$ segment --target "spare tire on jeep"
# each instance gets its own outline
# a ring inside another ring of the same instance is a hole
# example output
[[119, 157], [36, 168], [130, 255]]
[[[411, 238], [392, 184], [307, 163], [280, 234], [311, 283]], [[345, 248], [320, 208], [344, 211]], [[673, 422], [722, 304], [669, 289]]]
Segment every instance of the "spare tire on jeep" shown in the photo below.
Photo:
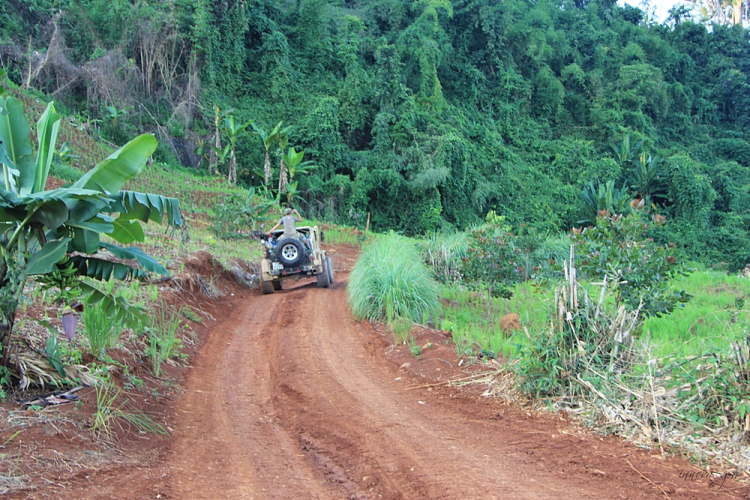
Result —
[[301, 260], [305, 253], [303, 243], [294, 238], [284, 238], [277, 242], [276, 249], [276, 256], [280, 262], [287, 266], [292, 266], [296, 264]]

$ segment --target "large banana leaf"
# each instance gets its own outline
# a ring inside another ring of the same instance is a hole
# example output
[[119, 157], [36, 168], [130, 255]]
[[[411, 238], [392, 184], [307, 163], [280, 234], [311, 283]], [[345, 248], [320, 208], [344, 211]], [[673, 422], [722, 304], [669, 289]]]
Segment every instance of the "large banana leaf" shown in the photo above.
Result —
[[125, 183], [139, 174], [148, 159], [156, 149], [158, 143], [152, 134], [143, 134], [129, 142], [113, 153], [105, 160], [98, 164], [71, 186], [75, 188], [79, 188], [99, 190], [106, 193], [115, 193], [121, 189]]
[[122, 263], [109, 260], [101, 256], [88, 256], [84, 257], [79, 255], [73, 259], [80, 273], [97, 280], [106, 281], [113, 278], [119, 280], [138, 279], [146, 276], [147, 272], [141, 269], [132, 267]]
[[[56, 229], [65, 223], [76, 227], [89, 221], [91, 216], [85, 222], [77, 219], [71, 219], [69, 209], [70, 205], [75, 208], [80, 201], [97, 206], [105, 207], [107, 198], [98, 191], [66, 188], [60, 188], [55, 190], [33, 193], [17, 198], [17, 206], [25, 209], [31, 222], [39, 222], [48, 229]], [[112, 232], [111, 224], [109, 230], [104, 232]]]
[[0, 140], [0, 164], [3, 168], [3, 172], [4, 176], [3, 179], [5, 186], [11, 189], [14, 185], [13, 177], [18, 176], [19, 172], [15, 168], [13, 163], [8, 156], [4, 144]]
[[[116, 259], [108, 258], [103, 254], [89, 255], [78, 255], [74, 257], [78, 271], [89, 277], [99, 280], [108, 280], [113, 277], [119, 280], [134, 279], [145, 277], [148, 272], [155, 272], [160, 274], [167, 275], [168, 271], [154, 259], [136, 247], [123, 248], [102, 241], [99, 246], [111, 252]], [[134, 267], [125, 262], [118, 261], [118, 259], [125, 261], [137, 261], [141, 268]]]
[[38, 149], [34, 174], [32, 179], [33, 183], [29, 185], [25, 185], [23, 181], [28, 182], [28, 177], [23, 177], [19, 185], [19, 193], [24, 194], [30, 192], [40, 192], [45, 190], [47, 179], [54, 154], [54, 150], [60, 125], [61, 117], [55, 110], [51, 101], [37, 124], [37, 129]]
[[74, 228], [73, 235], [72, 246], [75, 251], [87, 254], [93, 254], [97, 252], [99, 247], [100, 241], [99, 233], [96, 231], [83, 228]]
[[182, 224], [178, 198], [169, 197], [153, 194], [142, 193], [130, 191], [120, 191], [112, 196], [114, 201], [110, 206], [111, 211], [120, 213], [120, 219], [127, 220], [140, 220], [147, 223], [150, 220], [161, 223], [165, 214], [169, 226], [176, 228]]
[[[21, 103], [11, 96], [4, 99], [0, 97], [0, 107], [4, 107], [6, 112], [0, 115], [0, 140], [3, 144], [7, 158], [13, 163], [7, 167], [14, 167], [18, 172], [20, 182], [33, 182], [34, 174], [34, 160], [29, 134], [29, 126], [23, 112]], [[12, 187], [6, 183], [6, 190]]]
[[32, 254], [27, 262], [26, 273], [30, 275], [45, 274], [53, 271], [57, 262], [59, 262], [67, 253], [69, 238], [65, 238], [59, 240], [49, 241], [38, 251]]
[[68, 211], [67, 207], [63, 201], [58, 199], [50, 199], [46, 200], [37, 200], [26, 205], [27, 213], [31, 215], [30, 222], [38, 222], [48, 229], [57, 229], [68, 221]]
[[146, 271], [158, 273], [164, 275], [169, 275], [168, 271], [155, 259], [144, 253], [141, 249], [134, 247], [123, 248], [109, 243], [102, 242], [101, 247], [109, 251], [114, 255], [122, 259], [135, 259]]
[[126, 220], [119, 218], [112, 223], [114, 229], [110, 236], [118, 242], [124, 244], [128, 244], [134, 242], [143, 242], [145, 239], [145, 235], [142, 227], [139, 221], [135, 220]]
[[[21, 203], [21, 201], [13, 192], [0, 189], [0, 223], [7, 222], [20, 222], [25, 218], [26, 213]], [[4, 232], [0, 228], [0, 233]]]

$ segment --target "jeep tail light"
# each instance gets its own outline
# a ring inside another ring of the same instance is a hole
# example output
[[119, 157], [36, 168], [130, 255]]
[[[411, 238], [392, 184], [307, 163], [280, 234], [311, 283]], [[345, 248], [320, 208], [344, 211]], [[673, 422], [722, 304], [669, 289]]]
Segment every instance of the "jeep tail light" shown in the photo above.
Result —
[[309, 255], [309, 259], [312, 263], [314, 260], [314, 255], [312, 254]]

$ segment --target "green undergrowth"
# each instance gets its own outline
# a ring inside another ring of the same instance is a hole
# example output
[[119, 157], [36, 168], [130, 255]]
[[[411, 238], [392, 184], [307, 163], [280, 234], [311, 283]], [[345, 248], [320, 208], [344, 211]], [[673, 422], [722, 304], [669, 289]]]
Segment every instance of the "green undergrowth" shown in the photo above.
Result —
[[[332, 224], [322, 223], [320, 225], [325, 234], [325, 242], [330, 245], [335, 245], [344, 244], [354, 246], [361, 246], [367, 238], [364, 233], [354, 228], [344, 226], [340, 226]], [[319, 223], [310, 223], [314, 225]]]
[[515, 313], [519, 314], [521, 323], [531, 331], [544, 328], [548, 321], [548, 307], [551, 300], [548, 294], [533, 286], [530, 281], [515, 286], [511, 299], [493, 299], [491, 309], [487, 306], [487, 295], [467, 291], [458, 286], [442, 285], [441, 290], [441, 297], [444, 307], [440, 325], [442, 329], [450, 331], [459, 356], [468, 355], [479, 355], [483, 357], [495, 357], [501, 355], [510, 359], [525, 345], [526, 337], [523, 331], [503, 332], [500, 326], [500, 319], [504, 314]]
[[[692, 300], [668, 316], [647, 318], [638, 336], [648, 335], [656, 357], [675, 356], [682, 357], [700, 355], [727, 348], [731, 339], [745, 324], [750, 323], [750, 279], [743, 278], [714, 271], [698, 271], [679, 281], [679, 286], [693, 296]], [[444, 307], [442, 319], [444, 328], [453, 332], [454, 340], [475, 352], [485, 349], [511, 357], [525, 342], [525, 332], [503, 333], [499, 328], [499, 318], [505, 314], [518, 313], [521, 325], [533, 333], [547, 331], [550, 323], [550, 308], [554, 298], [554, 290], [539, 286], [530, 281], [515, 285], [511, 299], [493, 299], [492, 317], [488, 319], [486, 296], [468, 291], [457, 285], [442, 285], [440, 294]], [[598, 295], [599, 286], [587, 286], [590, 296]]]
[[644, 322], [643, 332], [649, 332], [655, 346], [654, 354], [658, 357], [670, 355], [682, 356], [701, 355], [714, 351], [726, 349], [732, 337], [747, 323], [750, 316], [750, 279], [713, 271], [700, 271], [680, 280], [679, 285], [694, 297], [684, 308], [677, 309], [670, 315], [659, 318], [651, 317]]

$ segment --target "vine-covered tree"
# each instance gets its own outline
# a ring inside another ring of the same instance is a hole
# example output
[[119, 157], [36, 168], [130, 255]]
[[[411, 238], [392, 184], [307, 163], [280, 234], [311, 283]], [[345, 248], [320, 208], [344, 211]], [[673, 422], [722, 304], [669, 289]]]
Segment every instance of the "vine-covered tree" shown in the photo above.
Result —
[[[216, 109], [233, 109], [238, 123], [295, 123], [288, 142], [302, 148], [318, 168], [299, 180], [297, 201], [307, 214], [360, 225], [370, 212], [372, 227], [414, 233], [466, 228], [491, 210], [504, 215], [513, 228], [523, 223], [541, 233], [567, 230], [588, 215], [582, 192], [587, 185], [612, 185], [650, 199], [670, 216], [664, 231], [696, 259], [745, 265], [742, 244], [749, 244], [744, 197], [704, 196], [706, 217], [698, 222], [679, 192], [714, 188], [699, 179], [727, 178], [722, 172], [749, 166], [747, 127], [750, 122], [750, 38], [744, 26], [748, 10], [746, 1], [706, 3], [704, 15], [689, 6], [675, 7], [661, 25], [642, 9], [609, 1], [450, 0], [360, 0], [343, 2], [250, 0], [129, 2], [28, 0], [0, 3], [1, 58], [13, 81], [52, 95], [83, 117], [101, 120], [108, 106], [118, 110], [135, 107], [113, 127], [102, 127], [102, 134], [114, 143], [137, 132], [155, 132], [176, 146], [155, 151], [155, 159], [174, 164], [201, 143], [216, 145]], [[263, 140], [238, 140], [235, 150], [238, 183], [285, 185], [283, 154], [270, 130]], [[641, 150], [627, 160], [610, 146], [623, 144], [626, 138]], [[253, 174], [260, 165], [275, 165], [273, 177]], [[727, 246], [709, 235], [726, 234]], [[689, 165], [692, 176], [674, 165]]]

